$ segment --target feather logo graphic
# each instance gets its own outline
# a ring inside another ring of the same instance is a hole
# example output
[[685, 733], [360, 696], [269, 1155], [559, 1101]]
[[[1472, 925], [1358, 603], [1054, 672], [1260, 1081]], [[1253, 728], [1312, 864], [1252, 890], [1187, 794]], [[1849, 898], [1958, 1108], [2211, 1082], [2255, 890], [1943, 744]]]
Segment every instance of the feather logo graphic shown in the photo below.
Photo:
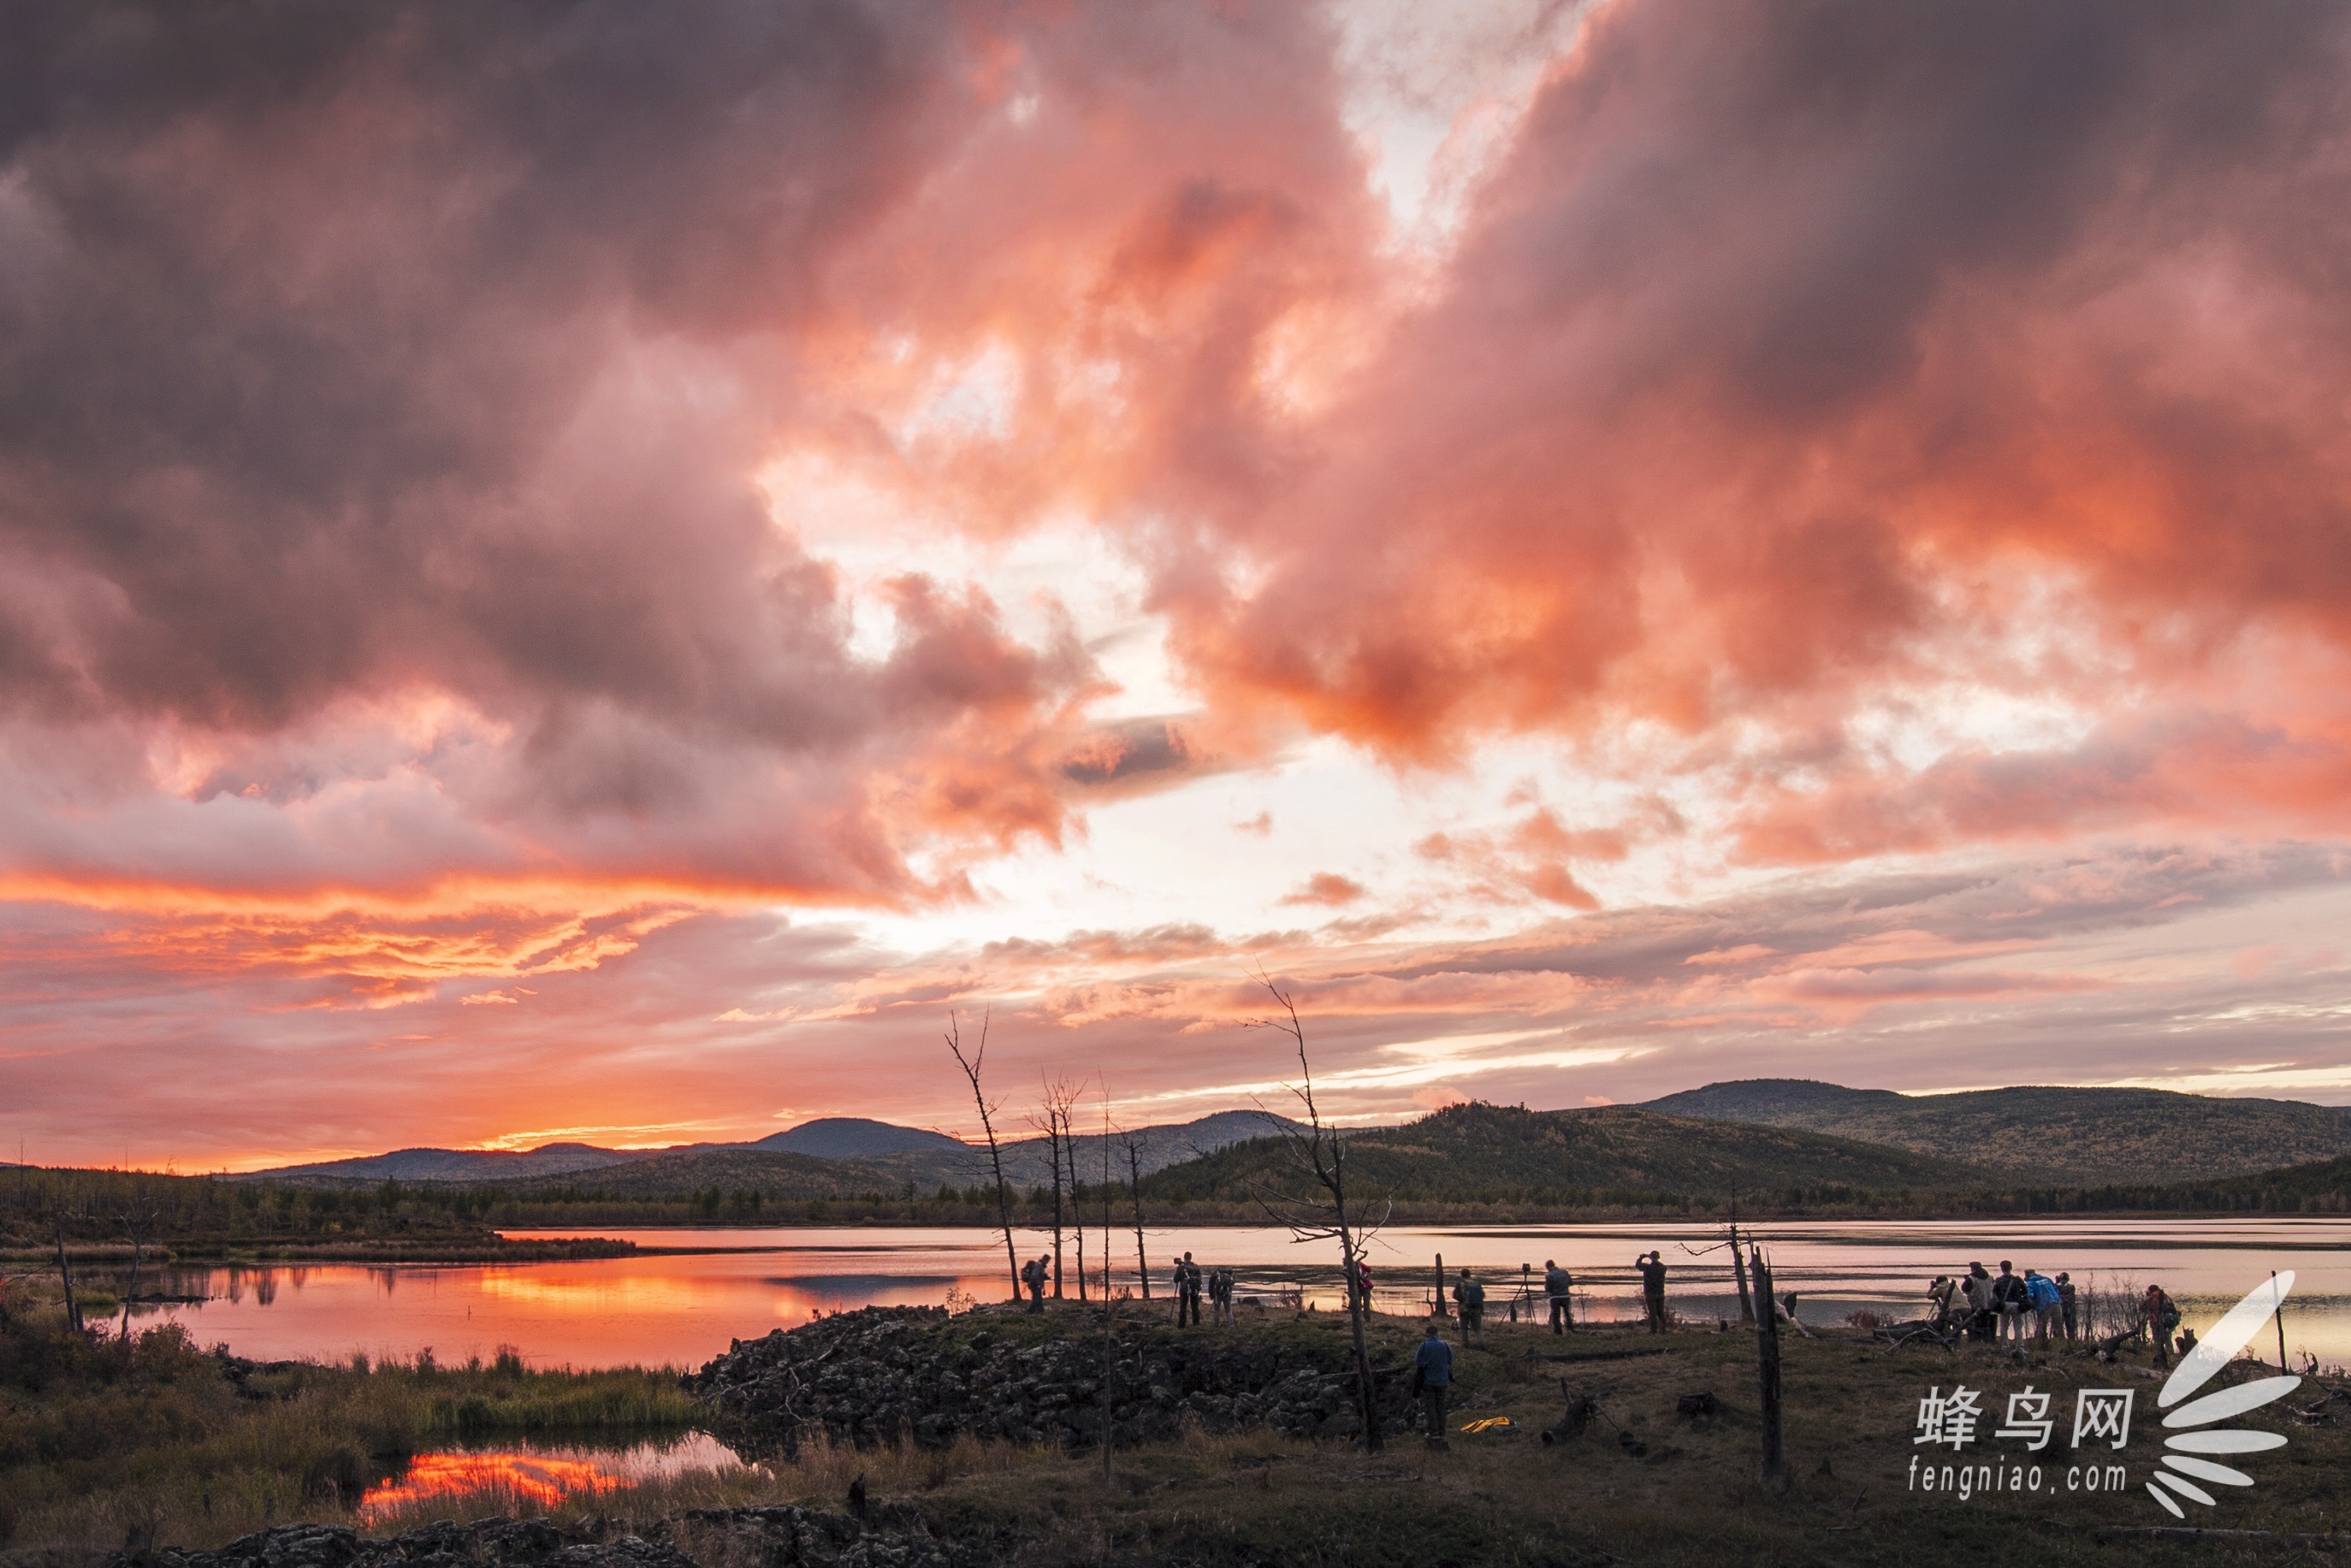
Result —
[[2278, 1312], [2295, 1278], [2290, 1270], [2258, 1286], [2220, 1319], [2179, 1364], [2158, 1396], [2158, 1408], [2168, 1411], [2162, 1427], [2175, 1434], [2165, 1438], [2164, 1466], [2146, 1486], [2149, 1494], [2176, 1518], [2187, 1518], [2174, 1494], [2210, 1508], [2217, 1500], [2203, 1484], [2249, 1488], [2253, 1477], [2205, 1456], [2250, 1454], [2284, 1446], [2288, 1439], [2280, 1434], [2213, 1427], [2274, 1402], [2299, 1386], [2300, 1377], [2283, 1375], [2258, 1380], [2189, 1399], [2260, 1333]]

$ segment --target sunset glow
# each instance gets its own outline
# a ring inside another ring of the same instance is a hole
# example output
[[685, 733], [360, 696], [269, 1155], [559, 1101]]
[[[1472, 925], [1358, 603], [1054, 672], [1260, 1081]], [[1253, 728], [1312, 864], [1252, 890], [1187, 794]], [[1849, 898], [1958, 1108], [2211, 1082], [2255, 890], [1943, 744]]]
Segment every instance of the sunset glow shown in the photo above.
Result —
[[2333, 7], [1765, 5], [1689, 1], [881, 6], [716, 6], [692, 26], [630, 8], [348, 7], [295, 29], [239, 7], [68, 12], [13, 83], [0, 171], [0, 1143], [37, 1162], [244, 1168], [394, 1148], [747, 1140], [828, 1113], [977, 1132], [939, 1032], [987, 1010], [1005, 1085], [1100, 1074], [1127, 1121], [1175, 1120], [1279, 1096], [1289, 1063], [1255, 1019], [1259, 967], [1294, 989], [1338, 1115], [1395, 1121], [1461, 1097], [1573, 1107], [1768, 1073], [1917, 1091], [2017, 1082], [2120, 1083], [2351, 1103], [2351, 23]]

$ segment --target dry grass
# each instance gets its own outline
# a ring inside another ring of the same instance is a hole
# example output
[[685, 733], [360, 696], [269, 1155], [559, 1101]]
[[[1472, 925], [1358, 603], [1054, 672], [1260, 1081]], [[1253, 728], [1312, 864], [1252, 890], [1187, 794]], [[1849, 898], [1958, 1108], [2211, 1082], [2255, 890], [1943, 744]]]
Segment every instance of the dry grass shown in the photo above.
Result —
[[[791, 1460], [705, 1470], [544, 1501], [510, 1487], [423, 1500], [366, 1521], [379, 1534], [440, 1519], [547, 1512], [574, 1530], [668, 1534], [712, 1568], [757, 1568], [742, 1541], [675, 1521], [689, 1509], [799, 1501], [838, 1511], [856, 1477], [883, 1517], [910, 1505], [940, 1531], [992, 1542], [1023, 1563], [1151, 1563], [1383, 1565], [1818, 1563], [1931, 1567], [2028, 1555], [2038, 1564], [2281, 1561], [2259, 1542], [2103, 1537], [2103, 1528], [2170, 1524], [2139, 1486], [2157, 1451], [2141, 1425], [2129, 1448], [2130, 1488], [2114, 1496], [1926, 1496], [1905, 1486], [1919, 1396], [1964, 1381], [1995, 1416], [2026, 1385], [2054, 1392], [2062, 1412], [2077, 1386], [2137, 1386], [2143, 1411], [2157, 1385], [2140, 1357], [2105, 1366], [2063, 1346], [2017, 1361], [1999, 1346], [1891, 1351], [1858, 1332], [1823, 1331], [1784, 1345], [1793, 1491], [1776, 1498], [1757, 1483], [1758, 1419], [1752, 1339], [1743, 1333], [1589, 1331], [1563, 1339], [1526, 1325], [1489, 1324], [1490, 1352], [1464, 1353], [1454, 1421], [1508, 1415], [1514, 1430], [1454, 1437], [1441, 1453], [1405, 1435], [1379, 1455], [1253, 1432], [1184, 1438], [1117, 1455], [1107, 1484], [1099, 1456], [963, 1440], [943, 1450], [805, 1444]], [[334, 1457], [415, 1437], [512, 1373], [407, 1367], [303, 1369], [288, 1399], [244, 1402], [228, 1426], [184, 1433], [108, 1462], [82, 1492], [30, 1498], [16, 1539], [115, 1544], [134, 1526], [161, 1541], [204, 1546], [292, 1517], [358, 1523]], [[2247, 1420], [2290, 1432], [2290, 1446], [2248, 1461], [2258, 1480], [2199, 1521], [2235, 1530], [2323, 1533], [2342, 1504], [2349, 1414], [2307, 1427], [2277, 1414]], [[591, 1380], [554, 1375], [506, 1409], [625, 1409], [604, 1395], [581, 1399]], [[1562, 1409], [1562, 1381], [1597, 1398], [1605, 1418], [1583, 1436], [1548, 1448], [1536, 1437]], [[1217, 1333], [1310, 1335], [1339, 1331], [1319, 1316]], [[1677, 1396], [1702, 1389], [1714, 1393], [1720, 1413], [1695, 1423], [1676, 1414]], [[119, 1434], [152, 1414], [177, 1420], [169, 1403], [101, 1411]], [[1416, 1339], [1413, 1324], [1391, 1318], [1375, 1332], [1391, 1353]], [[170, 1346], [143, 1344], [158, 1375], [171, 1370]], [[0, 1457], [0, 1490], [14, 1498], [20, 1472]], [[189, 1397], [165, 1377], [137, 1397]], [[1617, 1443], [1619, 1427], [1647, 1446], [1637, 1458]]]

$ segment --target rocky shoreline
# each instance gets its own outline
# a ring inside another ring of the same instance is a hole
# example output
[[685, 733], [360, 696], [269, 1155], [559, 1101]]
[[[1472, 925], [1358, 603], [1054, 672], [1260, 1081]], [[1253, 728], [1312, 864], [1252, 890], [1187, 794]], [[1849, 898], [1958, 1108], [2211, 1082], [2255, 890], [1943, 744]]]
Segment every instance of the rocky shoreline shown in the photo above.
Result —
[[[1261, 1426], [1292, 1437], [1358, 1440], [1362, 1426], [1342, 1318], [1252, 1324], [1238, 1330], [1176, 1329], [1163, 1322], [1103, 1322], [1102, 1310], [1065, 1309], [1038, 1317], [991, 1308], [954, 1318], [937, 1308], [867, 1308], [735, 1344], [684, 1382], [735, 1434], [783, 1452], [820, 1433], [837, 1445], [892, 1444], [903, 1437], [924, 1448], [944, 1447], [963, 1437], [1073, 1448], [1100, 1444], [1106, 1380], [1113, 1445], [1123, 1447], [1178, 1437], [1189, 1424], [1213, 1433]], [[1400, 1431], [1412, 1413], [1405, 1367], [1392, 1356], [1375, 1368], [1384, 1429]]]
[[109, 1568], [699, 1568], [699, 1564], [755, 1564], [769, 1568], [983, 1568], [1008, 1559], [1017, 1545], [964, 1532], [952, 1537], [936, 1531], [917, 1511], [905, 1506], [880, 1509], [868, 1520], [799, 1506], [765, 1505], [688, 1511], [673, 1519], [601, 1523], [590, 1531], [569, 1531], [545, 1519], [442, 1521], [379, 1541], [343, 1526], [301, 1523], [280, 1526], [236, 1540], [214, 1552], [165, 1551], [113, 1554]]

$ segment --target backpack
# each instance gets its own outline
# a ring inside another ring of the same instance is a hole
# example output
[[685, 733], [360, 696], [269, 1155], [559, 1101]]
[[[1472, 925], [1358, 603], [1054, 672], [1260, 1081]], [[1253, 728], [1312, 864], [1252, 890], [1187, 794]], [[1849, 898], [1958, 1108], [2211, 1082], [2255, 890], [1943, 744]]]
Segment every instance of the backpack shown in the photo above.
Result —
[[2182, 1320], [2180, 1312], [2167, 1294], [2161, 1298], [2158, 1312], [2158, 1321], [2163, 1330], [2168, 1333], [2177, 1328]]

